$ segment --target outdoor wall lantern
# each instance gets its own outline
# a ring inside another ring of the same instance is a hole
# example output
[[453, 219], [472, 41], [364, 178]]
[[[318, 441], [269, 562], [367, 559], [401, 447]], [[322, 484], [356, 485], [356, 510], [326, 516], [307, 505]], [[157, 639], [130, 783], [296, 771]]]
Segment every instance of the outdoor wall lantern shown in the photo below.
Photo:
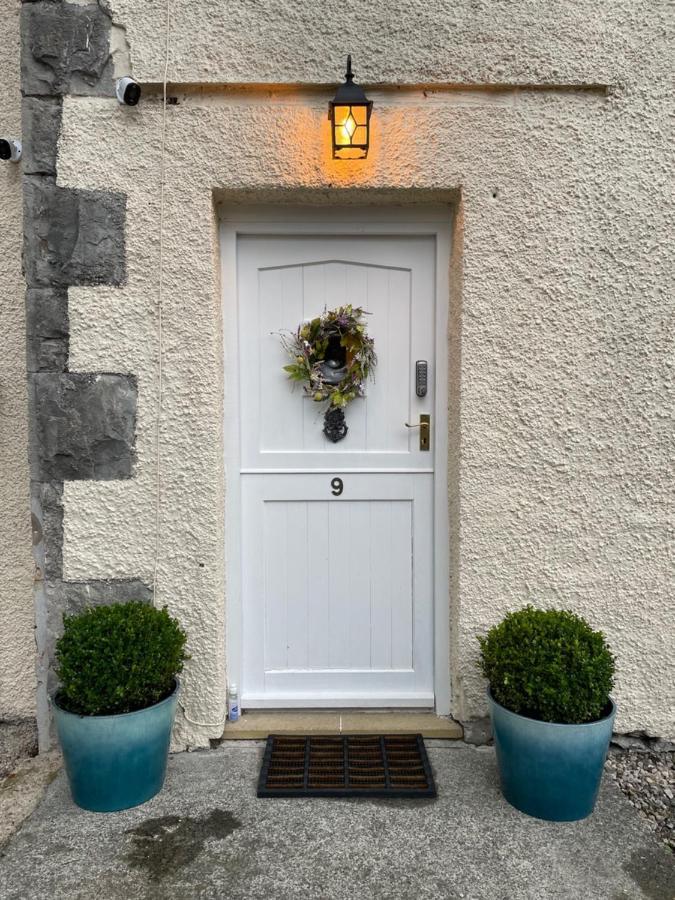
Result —
[[346, 81], [338, 87], [334, 98], [329, 104], [329, 118], [331, 122], [333, 155], [334, 159], [362, 159], [367, 157], [369, 146], [369, 124], [373, 103], [367, 99], [363, 90], [353, 82], [353, 75], [351, 67], [351, 54], [347, 58]]

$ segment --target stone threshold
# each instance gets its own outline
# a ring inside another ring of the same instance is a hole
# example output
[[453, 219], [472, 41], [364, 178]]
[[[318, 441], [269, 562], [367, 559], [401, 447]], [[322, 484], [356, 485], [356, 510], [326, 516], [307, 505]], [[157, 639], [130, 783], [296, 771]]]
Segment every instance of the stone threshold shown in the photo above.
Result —
[[321, 735], [352, 734], [399, 734], [420, 733], [423, 737], [452, 740], [462, 740], [463, 730], [460, 724], [449, 718], [438, 716], [434, 713], [402, 710], [365, 711], [355, 710], [324, 710], [308, 711], [250, 710], [243, 713], [238, 721], [233, 723], [227, 722], [221, 740], [264, 740], [271, 734], [293, 735], [298, 734]]

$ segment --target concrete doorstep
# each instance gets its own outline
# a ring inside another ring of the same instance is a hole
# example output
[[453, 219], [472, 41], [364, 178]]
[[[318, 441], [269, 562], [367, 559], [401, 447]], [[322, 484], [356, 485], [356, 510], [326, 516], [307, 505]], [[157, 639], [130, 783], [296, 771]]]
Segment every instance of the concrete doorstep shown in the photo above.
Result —
[[248, 710], [235, 722], [226, 722], [223, 740], [255, 740], [266, 739], [270, 734], [291, 735], [381, 734], [421, 734], [426, 738], [461, 740], [463, 735], [462, 725], [448, 718], [437, 716], [433, 712], [397, 711], [355, 711], [347, 709], [341, 711], [330, 710], [322, 711], [294, 711], [281, 710], [277, 712]]
[[604, 781], [596, 812], [579, 823], [548, 823], [524, 816], [508, 805], [500, 793], [493, 750], [450, 741], [429, 741], [428, 747], [439, 794], [437, 800], [404, 800], [256, 799], [256, 785], [264, 744], [237, 740], [213, 750], [171, 756], [165, 790], [142, 807], [107, 815], [84, 812], [73, 805], [63, 771], [48, 788], [40, 805], [4, 849], [0, 867], [0, 896], [5, 900], [129, 900], [136, 898], [229, 898], [350, 900], [354, 898], [407, 898], [421, 900], [672, 900], [675, 895], [675, 858], [645, 827], [611, 778]]

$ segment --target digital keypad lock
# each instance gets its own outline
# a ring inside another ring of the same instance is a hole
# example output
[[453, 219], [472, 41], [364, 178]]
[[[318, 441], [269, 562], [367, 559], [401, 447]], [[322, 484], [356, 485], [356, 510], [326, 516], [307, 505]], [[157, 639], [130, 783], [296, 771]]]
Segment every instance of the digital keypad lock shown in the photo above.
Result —
[[428, 364], [426, 360], [418, 360], [416, 363], [416, 373], [415, 377], [416, 389], [416, 395], [419, 397], [424, 397], [427, 395], [428, 383]]

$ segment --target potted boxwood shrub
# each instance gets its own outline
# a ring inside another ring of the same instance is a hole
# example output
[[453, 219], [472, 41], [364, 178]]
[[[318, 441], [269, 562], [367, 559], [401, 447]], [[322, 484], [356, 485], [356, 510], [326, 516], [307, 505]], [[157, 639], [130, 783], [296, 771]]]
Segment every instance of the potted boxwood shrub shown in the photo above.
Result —
[[165, 777], [172, 726], [174, 722], [179, 685], [177, 677], [187, 657], [185, 650], [186, 635], [165, 608], [160, 610], [139, 601], [94, 608], [73, 617], [64, 616], [64, 632], [56, 646], [57, 671], [60, 687], [53, 701], [56, 724], [72, 795], [76, 804], [88, 810], [106, 812], [128, 808], [145, 802], [161, 789]]
[[615, 662], [603, 634], [593, 630], [585, 620], [569, 611], [536, 609], [529, 606], [508, 615], [484, 637], [480, 637], [480, 668], [489, 681], [488, 697], [502, 790], [506, 799], [515, 807], [532, 816], [555, 821], [571, 821], [584, 818], [592, 812], [599, 788], [616, 710], [609, 695], [613, 685]]

